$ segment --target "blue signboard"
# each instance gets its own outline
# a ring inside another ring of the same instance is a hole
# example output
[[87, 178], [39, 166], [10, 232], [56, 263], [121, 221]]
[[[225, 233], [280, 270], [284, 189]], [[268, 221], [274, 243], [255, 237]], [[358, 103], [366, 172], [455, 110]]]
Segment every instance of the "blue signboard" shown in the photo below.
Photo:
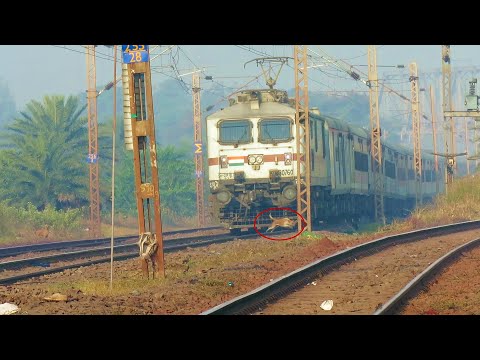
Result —
[[96, 163], [98, 160], [98, 155], [96, 154], [89, 154], [87, 157], [87, 163]]
[[149, 61], [148, 45], [122, 45], [123, 58], [123, 62], [126, 64], [132, 63], [147, 62]]

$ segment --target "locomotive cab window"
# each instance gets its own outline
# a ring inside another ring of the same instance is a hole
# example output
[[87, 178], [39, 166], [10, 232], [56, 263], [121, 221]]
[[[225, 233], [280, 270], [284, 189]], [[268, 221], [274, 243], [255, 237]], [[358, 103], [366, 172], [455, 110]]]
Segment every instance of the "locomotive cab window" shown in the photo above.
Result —
[[251, 142], [252, 132], [252, 123], [248, 120], [223, 120], [219, 122], [219, 143], [224, 144], [246, 144]]
[[271, 143], [275, 144], [281, 142], [287, 142], [292, 140], [292, 120], [285, 118], [264, 118], [259, 121], [259, 143]]

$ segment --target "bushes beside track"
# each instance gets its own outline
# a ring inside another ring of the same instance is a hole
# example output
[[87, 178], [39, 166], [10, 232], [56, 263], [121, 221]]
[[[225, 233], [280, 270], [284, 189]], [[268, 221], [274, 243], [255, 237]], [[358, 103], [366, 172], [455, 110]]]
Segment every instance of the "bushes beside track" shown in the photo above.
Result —
[[14, 236], [31, 237], [35, 237], [35, 231], [47, 225], [55, 235], [63, 235], [80, 231], [82, 228], [83, 209], [79, 208], [77, 209], [55, 210], [53, 206], [47, 205], [42, 211], [38, 210], [33, 204], [29, 203], [26, 208], [18, 208], [13, 206], [9, 206], [4, 202], [0, 202], [0, 239]]

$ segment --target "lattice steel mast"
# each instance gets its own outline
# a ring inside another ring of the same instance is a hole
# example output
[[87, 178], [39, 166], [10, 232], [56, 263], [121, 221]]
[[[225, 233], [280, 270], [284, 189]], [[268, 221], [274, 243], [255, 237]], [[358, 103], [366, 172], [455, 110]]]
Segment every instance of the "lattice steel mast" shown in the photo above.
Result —
[[88, 151], [89, 173], [90, 195], [90, 230], [93, 237], [97, 237], [101, 236], [100, 202], [98, 149], [98, 132], [97, 109], [97, 103], [96, 76], [95, 45], [86, 45], [86, 52], [87, 76], [87, 98], [88, 120], [88, 128], [89, 142]]
[[192, 85], [193, 107], [194, 135], [195, 152], [194, 154], [196, 181], [197, 211], [197, 223], [199, 227], [205, 227], [205, 214], [204, 191], [204, 178], [203, 176], [204, 172], [203, 163], [202, 140], [201, 106], [200, 97], [200, 76], [199, 72], [194, 72], [192, 76]]
[[411, 93], [412, 115], [412, 125], [414, 145], [414, 166], [415, 180], [416, 202], [416, 206], [422, 203], [422, 168], [420, 128], [420, 115], [418, 77], [418, 70], [416, 62], [412, 62], [409, 66], [410, 73]]
[[371, 139], [371, 147], [372, 169], [374, 180], [374, 200], [375, 220], [385, 223], [384, 210], [383, 168], [382, 157], [381, 132], [379, 116], [378, 95], [378, 79], [377, 66], [376, 47], [373, 45], [368, 45], [368, 75], [370, 91], [369, 90], [370, 102], [370, 117]]
[[[297, 212], [302, 215], [306, 222], [306, 230], [311, 231], [310, 181], [310, 140], [309, 117], [308, 81], [307, 54], [307, 46], [303, 45], [294, 45], [294, 52], [295, 90], [296, 121], [297, 155], [296, 159], [297, 169]], [[298, 217], [298, 227], [299, 231], [303, 229], [303, 224], [299, 215]]]

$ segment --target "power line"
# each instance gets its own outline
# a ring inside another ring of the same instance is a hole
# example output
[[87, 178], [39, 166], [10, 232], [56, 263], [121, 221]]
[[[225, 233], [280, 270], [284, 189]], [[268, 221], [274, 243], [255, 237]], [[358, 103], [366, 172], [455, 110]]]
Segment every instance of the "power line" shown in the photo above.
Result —
[[[250, 47], [245, 46], [241, 45], [234, 45], [239, 48], [248, 51], [256, 55], [263, 56], [272, 57], [272, 55], [261, 51], [259, 51]], [[327, 87], [328, 88], [332, 90], [333, 92], [337, 92], [337, 90], [326, 84], [318, 81], [314, 79], [310, 76], [308, 76], [309, 81], [311, 81], [321, 86]], [[352, 103], [353, 105], [357, 105], [357, 104], [354, 100], [347, 96], [346, 99]], [[291, 69], [294, 70], [292, 66], [287, 63], [286, 65]], [[317, 68], [313, 68], [318, 70], [320, 70]]]
[[[53, 45], [51, 45], [51, 46], [59, 48], [66, 50], [67, 50], [78, 53], [85, 55], [86, 55], [86, 52], [84, 51], [77, 50], [69, 48], [65, 46]], [[104, 58], [99, 56], [95, 56], [98, 58], [111, 61], [114, 62], [113, 57], [111, 58]]]
[[[235, 46], [247, 51], [248, 51], [256, 55], [263, 56], [272, 57], [272, 55], [264, 52], [259, 51], [250, 47], [248, 47], [241, 45], [235, 45]], [[308, 76], [309, 80], [323, 86], [330, 88], [330, 89], [335, 91], [335, 89], [328, 85], [315, 80]], [[286, 64], [290, 69], [294, 70], [294, 68], [290, 65], [288, 63]]]
[[185, 56], [194, 67], [195, 69], [199, 69], [201, 68], [197, 66], [191, 59], [187, 54], [185, 50], [179, 46], [178, 47], [179, 49]]

